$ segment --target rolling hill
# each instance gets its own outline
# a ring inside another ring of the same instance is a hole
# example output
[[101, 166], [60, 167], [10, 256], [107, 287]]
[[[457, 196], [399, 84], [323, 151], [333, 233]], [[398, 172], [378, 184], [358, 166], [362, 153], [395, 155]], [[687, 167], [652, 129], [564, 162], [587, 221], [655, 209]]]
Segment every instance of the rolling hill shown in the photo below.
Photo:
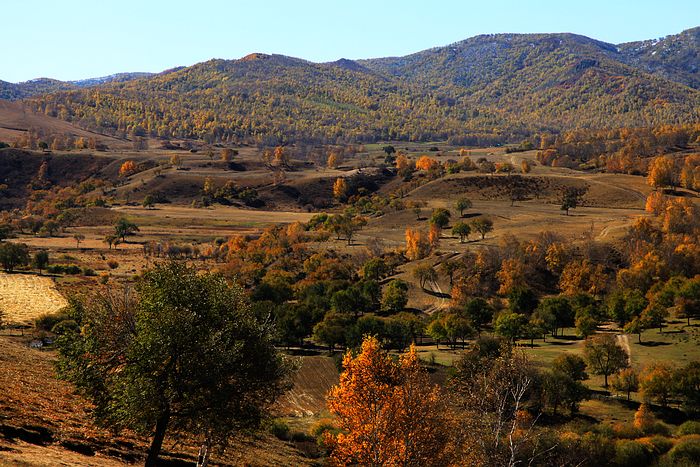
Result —
[[320, 64], [281, 55], [251, 54], [239, 60], [213, 60], [155, 76], [70, 88], [45, 86], [46, 93], [28, 98], [27, 104], [37, 112], [67, 120], [79, 126], [124, 137], [129, 134], [269, 144], [291, 141], [330, 142], [362, 142], [382, 140], [404, 140], [421, 141], [452, 138], [467, 144], [513, 141], [538, 131], [689, 123], [700, 122], [700, 92], [697, 88], [698, 28], [658, 41], [614, 45], [573, 34], [505, 34], [477, 36], [445, 47], [432, 48], [409, 56], [355, 61], [346, 59]]

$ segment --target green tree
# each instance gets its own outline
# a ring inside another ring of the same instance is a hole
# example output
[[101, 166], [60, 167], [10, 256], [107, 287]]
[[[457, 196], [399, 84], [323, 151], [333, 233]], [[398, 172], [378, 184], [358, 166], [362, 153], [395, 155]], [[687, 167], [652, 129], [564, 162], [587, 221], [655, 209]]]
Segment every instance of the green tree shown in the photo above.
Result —
[[115, 232], [115, 237], [119, 238], [123, 242], [125, 241], [125, 237], [134, 234], [140, 230], [137, 225], [129, 221], [125, 218], [120, 218], [114, 226]]
[[513, 342], [520, 336], [528, 319], [522, 314], [505, 311], [497, 316], [494, 322], [494, 329], [497, 334]]
[[396, 313], [402, 311], [408, 302], [408, 285], [404, 280], [396, 279], [390, 282], [384, 291], [382, 299], [382, 309], [389, 313]]
[[452, 235], [460, 237], [460, 243], [464, 243], [467, 238], [471, 232], [471, 229], [469, 225], [463, 222], [458, 222], [453, 225], [452, 231]]
[[467, 198], [459, 198], [455, 204], [455, 208], [459, 211], [460, 215], [460, 217], [464, 217], [464, 211], [471, 208], [472, 206], [472, 202]]
[[473, 230], [480, 233], [482, 240], [486, 238], [485, 237], [489, 232], [493, 231], [493, 221], [488, 218], [482, 217], [474, 220], [471, 225]]
[[483, 298], [477, 297], [467, 302], [464, 307], [464, 313], [465, 315], [479, 335], [486, 324], [490, 323], [493, 318], [494, 311], [492, 306]]
[[38, 250], [34, 255], [32, 261], [32, 266], [37, 269], [38, 269], [40, 273], [48, 266], [49, 262], [49, 253], [45, 250]]
[[94, 416], [101, 424], [115, 428], [126, 427], [153, 434], [145, 466], [157, 466], [164, 437], [168, 431], [187, 433], [202, 440], [202, 463], [206, 465], [212, 445], [221, 443], [244, 430], [256, 429], [267, 415], [269, 407], [288, 387], [288, 378], [294, 367], [272, 345], [273, 330], [269, 324], [257, 321], [249, 310], [242, 288], [228, 285], [223, 276], [207, 273], [201, 274], [195, 269], [181, 264], [169, 263], [144, 272], [136, 284], [137, 296], [103, 292], [86, 301], [72, 301], [68, 314], [79, 326], [78, 330], [64, 333], [58, 340], [59, 356], [58, 366], [60, 375], [74, 383], [77, 389], [95, 405]]
[[628, 402], [631, 398], [631, 392], [635, 392], [639, 390], [639, 373], [633, 368], [624, 368], [614, 375], [611, 381], [611, 384], [614, 390], [621, 392], [626, 393]]
[[583, 197], [587, 190], [584, 188], [566, 187], [562, 193], [561, 206], [561, 210], [565, 210], [567, 217], [569, 214], [569, 210], [574, 209], [581, 205], [583, 201]]
[[628, 367], [628, 355], [624, 349], [617, 343], [615, 336], [608, 334], [601, 334], [591, 339], [587, 340], [584, 346], [584, 356], [592, 372], [595, 374], [604, 376], [604, 387], [608, 388], [608, 376], [624, 368]]
[[431, 282], [435, 282], [438, 277], [436, 270], [429, 264], [423, 264], [418, 266], [414, 269], [413, 274], [414, 278], [418, 280], [421, 288], [425, 290], [426, 283]]
[[441, 208], [437, 208], [433, 210], [431, 217], [429, 221], [430, 224], [434, 224], [442, 229], [446, 228], [449, 224], [450, 219], [451, 215], [448, 209]]
[[142, 202], [142, 205], [144, 208], [151, 209], [155, 206], [155, 198], [152, 194], [147, 194], [144, 198]]
[[7, 242], [3, 243], [0, 243], [0, 261], [5, 271], [11, 273], [19, 266], [26, 266], [29, 262], [29, 250], [27, 245], [22, 243], [12, 243]]

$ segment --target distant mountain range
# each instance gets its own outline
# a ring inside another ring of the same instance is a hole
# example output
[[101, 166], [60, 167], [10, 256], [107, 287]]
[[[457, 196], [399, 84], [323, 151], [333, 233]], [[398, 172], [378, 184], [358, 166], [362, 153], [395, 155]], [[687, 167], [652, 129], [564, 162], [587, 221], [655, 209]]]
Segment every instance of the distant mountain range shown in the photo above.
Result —
[[239, 60], [214, 60], [154, 75], [146, 73], [128, 73], [68, 83], [44, 79], [15, 84], [0, 82], [0, 98], [25, 100], [35, 111], [58, 117], [89, 129], [114, 134], [148, 134], [153, 136], [199, 138], [211, 141], [248, 140], [265, 144], [289, 141], [336, 142], [390, 140], [424, 140], [453, 138], [458, 141], [514, 139], [540, 131], [558, 131], [568, 129], [691, 123], [700, 122], [700, 27], [667, 38], [615, 45], [574, 34], [505, 34], [483, 35], [406, 56], [354, 61], [345, 59], [320, 64], [281, 55], [251, 54]]

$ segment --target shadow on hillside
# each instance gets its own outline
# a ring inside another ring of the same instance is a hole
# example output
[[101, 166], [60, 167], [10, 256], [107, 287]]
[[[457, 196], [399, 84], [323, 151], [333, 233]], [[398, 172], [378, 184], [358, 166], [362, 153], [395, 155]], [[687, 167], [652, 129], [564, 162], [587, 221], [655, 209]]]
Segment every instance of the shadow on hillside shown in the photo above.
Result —
[[668, 342], [648, 341], [641, 341], [643, 342], [637, 344], [645, 347], [649, 347], [666, 346], [670, 345], [672, 344]]
[[451, 298], [451, 296], [450, 295], [446, 293], [442, 293], [434, 291], [427, 289], [423, 289], [424, 292], [429, 295], [441, 298]]

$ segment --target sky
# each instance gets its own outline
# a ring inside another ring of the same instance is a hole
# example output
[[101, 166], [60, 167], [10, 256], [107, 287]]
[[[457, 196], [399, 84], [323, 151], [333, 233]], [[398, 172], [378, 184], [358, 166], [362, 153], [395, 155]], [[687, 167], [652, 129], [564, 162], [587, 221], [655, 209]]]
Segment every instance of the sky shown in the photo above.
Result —
[[0, 49], [0, 80], [18, 82], [40, 77], [73, 80], [136, 71], [158, 72], [177, 66], [186, 66], [213, 58], [236, 59], [253, 52], [276, 53], [303, 58], [314, 62], [404, 55], [437, 46], [447, 45], [482, 33], [573, 32], [611, 43], [658, 38], [700, 25], [700, 0], [520, 0], [402, 0], [254, 0], [169, 0], [1, 0], [0, 14], [3, 45]]

